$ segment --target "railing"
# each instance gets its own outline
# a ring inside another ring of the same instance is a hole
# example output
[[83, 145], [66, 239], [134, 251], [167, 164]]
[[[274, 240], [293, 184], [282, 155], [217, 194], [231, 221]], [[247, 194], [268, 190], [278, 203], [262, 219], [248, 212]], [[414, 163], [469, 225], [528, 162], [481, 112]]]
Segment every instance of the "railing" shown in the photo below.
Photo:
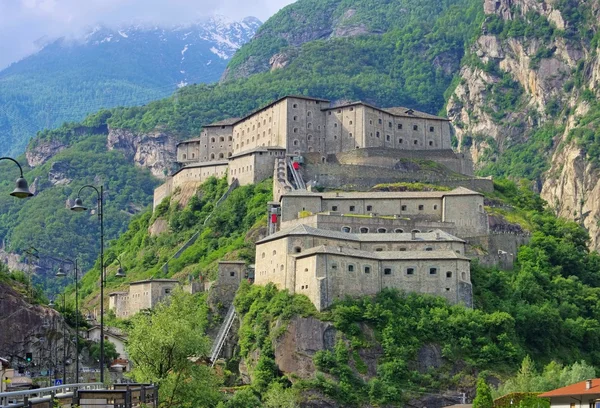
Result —
[[56, 401], [59, 406], [77, 406], [83, 408], [103, 407], [110, 406], [122, 408], [130, 408], [137, 407], [143, 404], [154, 408], [158, 407], [158, 387], [150, 384], [115, 384], [112, 389], [104, 388], [102, 383], [82, 383], [78, 384], [69, 384], [52, 387], [30, 390], [0, 393], [0, 408], [35, 407], [52, 407]]
[[214, 365], [219, 356], [228, 334], [231, 328], [236, 315], [234, 304], [232, 303], [230, 307], [223, 323], [216, 337], [211, 350], [211, 354], [210, 358], [211, 362], [211, 367]]
[[101, 388], [104, 385], [101, 383], [80, 383], [76, 384], [69, 384], [37, 389], [16, 391], [0, 393], [0, 408], [11, 407], [28, 407], [32, 404], [37, 404], [48, 401], [52, 401], [54, 398], [66, 396], [71, 397], [79, 390], [92, 390]]
[[296, 169], [294, 168], [292, 160], [288, 159], [287, 157], [286, 161], [291, 174], [297, 189], [300, 190], [304, 190], [306, 189], [306, 185], [302, 177]]

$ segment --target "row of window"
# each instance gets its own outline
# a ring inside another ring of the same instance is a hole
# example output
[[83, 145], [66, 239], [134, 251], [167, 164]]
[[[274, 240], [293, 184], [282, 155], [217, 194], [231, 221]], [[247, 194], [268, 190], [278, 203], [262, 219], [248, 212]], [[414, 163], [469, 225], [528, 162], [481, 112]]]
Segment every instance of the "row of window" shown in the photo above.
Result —
[[[361, 227], [357, 230], [361, 233], [365, 234], [370, 232], [370, 228], [368, 227]], [[348, 226], [343, 226], [341, 229], [342, 232], [348, 233], [352, 233], [352, 228]], [[378, 233], [387, 233], [389, 229], [385, 228], [377, 228], [376, 231]], [[392, 231], [393, 230], [389, 230], [389, 232], [398, 233], [402, 233], [406, 232], [401, 228], [397, 228]], [[415, 233], [419, 233], [422, 231], [418, 229], [414, 229], [410, 231]], [[432, 232], [431, 230], [427, 232]]]
[[[407, 276], [412, 276], [416, 274], [416, 267], [407, 267], [403, 269], [403, 273]], [[433, 266], [428, 268], [428, 276], [437, 276], [439, 272], [439, 268]], [[385, 275], [392, 275], [394, 271], [392, 267], [385, 267], [383, 271]], [[366, 265], [362, 267], [365, 274], [371, 274], [372, 268], [370, 265]], [[356, 268], [354, 264], [347, 264], [347, 272], [355, 272]], [[446, 271], [446, 278], [453, 278], [453, 272], [451, 271]], [[332, 264], [331, 267], [333, 269], [337, 269], [337, 264]], [[466, 277], [466, 273], [464, 276]]]
[[[350, 204], [349, 208], [349, 212], [355, 212], [356, 210], [356, 206]], [[371, 205], [367, 205], [366, 207], [366, 211], [368, 212], [372, 212], [373, 210], [373, 206]], [[418, 205], [418, 209], [419, 211], [423, 211], [425, 210], [425, 206], [423, 205]], [[339, 207], [335, 205], [331, 207], [331, 211], [339, 211], [338, 209]], [[407, 211], [407, 205], [402, 205], [401, 207], [401, 211]], [[435, 204], [433, 206], [433, 210], [437, 210], [439, 205]]]

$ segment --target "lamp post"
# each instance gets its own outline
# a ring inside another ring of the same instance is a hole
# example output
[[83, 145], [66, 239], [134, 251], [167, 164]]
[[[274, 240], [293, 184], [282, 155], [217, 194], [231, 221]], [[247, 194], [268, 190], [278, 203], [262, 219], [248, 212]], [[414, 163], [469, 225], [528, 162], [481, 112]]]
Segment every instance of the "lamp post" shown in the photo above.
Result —
[[104, 384], [104, 287], [105, 283], [104, 268], [104, 233], [103, 210], [103, 186], [101, 185], [99, 191], [94, 185], [85, 185], [79, 189], [75, 203], [71, 208], [72, 211], [79, 212], [87, 211], [87, 208], [83, 204], [82, 200], [80, 197], [82, 190], [89, 188], [93, 189], [97, 194], [97, 200], [98, 216], [100, 223], [100, 289], [101, 293], [100, 302], [100, 381]]
[[14, 190], [9, 195], [19, 198], [26, 198], [34, 195], [29, 191], [28, 184], [23, 175], [23, 171], [21, 165], [14, 159], [10, 157], [0, 157], [0, 161], [4, 160], [8, 160], [13, 162], [19, 167], [20, 173], [20, 177], [16, 181], [16, 185]]
[[[75, 335], [76, 343], [76, 353], [75, 358], [76, 362], [76, 366], [75, 383], [79, 383], [79, 317], [78, 294], [78, 274], [77, 257], [74, 261], [67, 259], [61, 261], [72, 264], [74, 268], [73, 272], [74, 276], [75, 290], [75, 301], [76, 323], [75, 321], [76, 329], [76, 337]], [[56, 274], [56, 277], [65, 277], [66, 275], [62, 268], [59, 268]]]

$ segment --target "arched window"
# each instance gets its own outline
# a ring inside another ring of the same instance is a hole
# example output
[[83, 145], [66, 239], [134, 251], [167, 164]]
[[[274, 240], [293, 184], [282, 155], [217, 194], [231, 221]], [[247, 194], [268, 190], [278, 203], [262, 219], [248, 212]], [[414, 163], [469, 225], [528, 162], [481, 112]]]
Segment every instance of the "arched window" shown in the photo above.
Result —
[[185, 160], [187, 159], [187, 155], [185, 154], [184, 153], [182, 157], [184, 161]]
[[398, 229], [400, 228], [394, 230], [396, 231], [393, 232], [398, 233], [402, 233], [404, 232], [403, 229]]
[[307, 139], [309, 142], [312, 141], [312, 136], [310, 133], [307, 137]]
[[293, 143], [294, 146], [298, 146], [299, 145], [299, 141], [298, 140], [294, 140]]
[[273, 256], [275, 256], [277, 252], [275, 251], [277, 250], [273, 250], [273, 254], [272, 252]]
[[195, 153], [192, 153], [192, 159], [196, 158], [195, 157]]
[[264, 251], [261, 256], [263, 259], [264, 259], [266, 255]]
[[311, 115], [311, 111], [308, 111], [307, 114], [308, 117], [312, 116]]
[[341, 228], [341, 231], [347, 233], [351, 233], [352, 230], [351, 227], [345, 226]]
[[369, 228], [365, 227], [361, 227], [360, 229], [360, 233], [367, 233], [369, 232]]
[[376, 231], [379, 233], [387, 233], [387, 229], [385, 228], [380, 228]]
[[467, 279], [466, 272], [462, 272], [461, 274], [461, 278], [462, 280], [466, 280]]
[[215, 143], [216, 140], [213, 136], [211, 139], [211, 143]]
[[410, 232], [415, 233], [420, 233], [421, 231], [417, 229], [414, 229]]
[[212, 161], [215, 157], [214, 153], [211, 153], [210, 158]]
[[222, 153], [220, 153], [219, 156], [220, 159], [223, 159], [224, 158], [224, 154]]
[[224, 142], [225, 140], [225, 138], [224, 137], [220, 137], [220, 142]]

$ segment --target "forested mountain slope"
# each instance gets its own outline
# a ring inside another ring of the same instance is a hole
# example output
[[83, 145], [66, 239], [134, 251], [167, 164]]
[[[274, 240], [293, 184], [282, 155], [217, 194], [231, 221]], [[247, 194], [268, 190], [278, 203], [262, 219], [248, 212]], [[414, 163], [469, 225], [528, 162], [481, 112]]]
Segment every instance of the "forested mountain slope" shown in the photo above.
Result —
[[0, 72], [0, 154], [21, 154], [29, 141], [39, 129], [57, 127], [67, 121], [79, 120], [101, 108], [138, 105], [171, 95], [179, 86], [195, 83], [211, 83], [218, 80], [225, 68], [228, 61], [238, 48], [251, 38], [261, 22], [254, 18], [247, 18], [240, 22], [232, 22], [220, 17], [205, 22], [173, 28], [134, 26], [117, 29], [97, 27], [81, 39], [59, 39], [47, 45], [35, 54], [13, 64]]

